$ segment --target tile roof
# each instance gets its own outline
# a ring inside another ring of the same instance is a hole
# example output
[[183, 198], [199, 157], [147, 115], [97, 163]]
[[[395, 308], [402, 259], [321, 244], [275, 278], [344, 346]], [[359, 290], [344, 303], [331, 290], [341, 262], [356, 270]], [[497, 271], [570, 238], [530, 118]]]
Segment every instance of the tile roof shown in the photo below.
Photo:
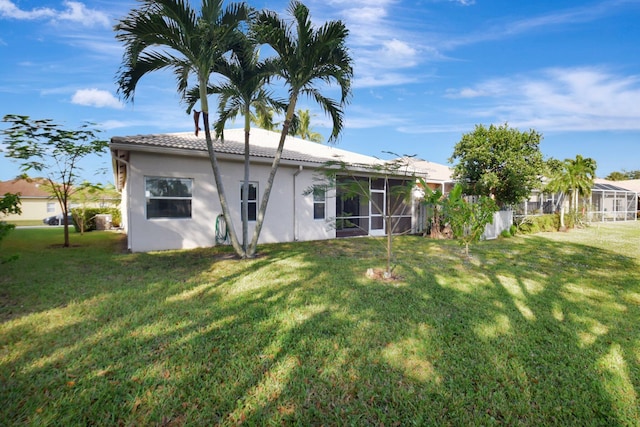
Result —
[[[287, 160], [322, 164], [328, 161], [340, 159], [346, 162], [357, 164], [381, 164], [380, 160], [374, 157], [367, 156], [336, 148], [332, 146], [316, 143], [289, 136], [285, 141], [282, 159]], [[207, 152], [204, 131], [197, 137], [192, 133], [176, 133], [112, 137], [111, 146], [128, 146], [132, 151], [139, 147], [157, 147], [160, 152], [163, 148], [170, 149], [180, 149]], [[267, 158], [273, 158], [280, 138], [280, 133], [255, 128], [251, 130], [250, 154], [254, 157]], [[244, 129], [230, 129], [224, 131], [224, 141], [214, 140], [215, 152], [236, 155], [244, 155]]]
[[[384, 164], [383, 160], [330, 146], [313, 142], [290, 136], [287, 136], [282, 156], [283, 160], [305, 163], [323, 164], [329, 161], [343, 161], [352, 165], [370, 166]], [[135, 151], [153, 149], [158, 151], [179, 149], [200, 152], [207, 152], [204, 131], [197, 137], [192, 133], [181, 133], [159, 134], [113, 137], [111, 141], [111, 148]], [[254, 128], [251, 131], [250, 155], [254, 157], [269, 159], [274, 157], [281, 133]], [[244, 129], [229, 129], [224, 131], [224, 141], [214, 140], [215, 152], [227, 154], [242, 156], [244, 152]], [[451, 181], [451, 170], [447, 166], [421, 160], [411, 160], [412, 169], [421, 174], [426, 174], [428, 178], [443, 181]]]
[[0, 195], [4, 195], [6, 193], [19, 194], [23, 197], [37, 197], [48, 198], [52, 197], [51, 193], [46, 188], [47, 183], [43, 178], [21, 179], [16, 179], [0, 182]]

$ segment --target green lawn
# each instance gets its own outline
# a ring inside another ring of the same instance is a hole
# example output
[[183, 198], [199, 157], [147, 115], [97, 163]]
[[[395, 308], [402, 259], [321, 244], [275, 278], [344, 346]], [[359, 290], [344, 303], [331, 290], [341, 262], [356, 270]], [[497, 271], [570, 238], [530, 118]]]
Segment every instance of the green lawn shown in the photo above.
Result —
[[456, 242], [407, 237], [396, 239], [399, 282], [376, 281], [365, 277], [366, 268], [384, 266], [384, 248], [379, 241], [364, 238], [262, 246], [259, 258], [249, 261], [232, 260], [228, 248], [146, 254], [125, 254], [121, 235], [105, 231], [71, 235], [74, 248], [61, 248], [62, 228], [16, 230], [1, 244], [2, 258], [19, 252], [19, 260], [0, 266], [0, 424], [15, 425], [348, 425], [561, 425], [640, 426], [640, 223], [595, 225], [589, 229], [484, 242], [471, 248], [473, 258], [466, 260]]

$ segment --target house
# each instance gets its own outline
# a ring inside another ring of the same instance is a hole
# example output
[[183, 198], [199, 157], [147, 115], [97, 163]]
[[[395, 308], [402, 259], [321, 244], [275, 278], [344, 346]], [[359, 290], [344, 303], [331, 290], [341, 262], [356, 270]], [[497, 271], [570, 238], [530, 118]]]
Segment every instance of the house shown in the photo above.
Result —
[[[110, 145], [116, 186], [122, 194], [122, 224], [128, 236], [128, 248], [133, 252], [215, 246], [220, 240], [220, 229], [226, 226], [219, 217], [222, 211], [203, 134], [175, 133], [171, 134], [112, 137]], [[361, 234], [368, 235], [384, 235], [384, 214], [365, 198], [344, 198], [333, 189], [326, 191], [311, 191], [318, 183], [319, 170], [329, 161], [337, 160], [353, 165], [352, 172], [365, 182], [373, 199], [381, 200], [382, 211], [386, 209], [386, 184], [367, 172], [369, 166], [384, 164], [380, 159], [288, 136], [279, 169], [276, 175], [259, 242], [264, 243], [330, 239]], [[241, 231], [240, 214], [244, 151], [244, 131], [240, 129], [225, 130], [224, 141], [216, 140], [214, 145], [220, 165], [223, 184], [235, 229]], [[249, 216], [251, 232], [281, 133], [258, 129], [251, 129], [251, 171], [249, 195]], [[402, 231], [417, 231], [418, 213], [413, 204], [394, 213], [395, 220], [401, 223]], [[432, 179], [425, 165], [413, 165], [413, 171], [435, 185], [445, 186], [450, 176], [443, 172]], [[398, 183], [408, 177], [399, 173], [394, 179]]]
[[0, 196], [9, 193], [20, 195], [21, 207], [22, 214], [10, 214], [2, 219], [6, 221], [27, 220], [41, 220], [46, 217], [54, 215], [61, 214], [61, 209], [57, 200], [48, 189], [48, 181], [42, 178], [17, 178], [12, 180], [0, 182]]
[[[620, 221], [629, 221], [636, 220], [640, 211], [640, 204], [638, 194], [640, 190], [640, 180], [612, 181], [596, 178], [591, 189], [591, 193], [588, 198], [579, 198], [580, 212], [584, 214], [586, 219], [591, 222]], [[569, 198], [561, 194], [550, 194], [539, 191], [534, 191], [528, 200], [519, 205], [516, 209], [516, 217], [533, 216], [558, 212], [564, 202], [566, 213], [569, 207]]]

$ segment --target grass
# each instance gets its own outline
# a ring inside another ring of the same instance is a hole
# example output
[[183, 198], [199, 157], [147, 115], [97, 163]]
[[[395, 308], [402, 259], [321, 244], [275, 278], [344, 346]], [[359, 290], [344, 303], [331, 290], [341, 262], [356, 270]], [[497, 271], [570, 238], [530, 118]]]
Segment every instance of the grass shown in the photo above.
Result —
[[636, 426], [640, 424], [640, 223], [598, 225], [582, 230], [483, 242], [471, 248], [472, 258], [467, 260], [456, 243], [405, 236], [396, 240], [398, 282], [368, 280], [365, 270], [384, 265], [384, 246], [370, 238], [262, 246], [259, 259], [235, 261], [227, 248], [140, 254], [122, 252], [122, 235], [103, 231], [71, 236], [74, 247], [61, 249], [62, 229], [16, 229], [2, 244], [2, 255], [21, 254], [17, 261], [0, 266], [0, 420], [9, 425], [388, 425], [569, 425]]

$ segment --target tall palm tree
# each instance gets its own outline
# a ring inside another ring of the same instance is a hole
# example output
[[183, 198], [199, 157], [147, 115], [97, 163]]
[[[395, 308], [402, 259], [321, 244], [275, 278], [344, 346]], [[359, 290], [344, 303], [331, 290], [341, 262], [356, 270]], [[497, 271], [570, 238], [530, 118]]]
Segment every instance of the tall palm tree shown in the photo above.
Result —
[[572, 194], [572, 200], [573, 212], [577, 215], [579, 197], [587, 198], [591, 193], [596, 172], [597, 164], [592, 158], [585, 158], [581, 155], [577, 155], [575, 160], [568, 159], [568, 172], [572, 178], [570, 179], [572, 186], [571, 190]]
[[[343, 127], [343, 107], [347, 104], [351, 93], [351, 80], [353, 76], [352, 60], [346, 46], [348, 30], [342, 21], [330, 21], [317, 28], [312, 25], [307, 7], [301, 3], [293, 0], [288, 9], [293, 18], [291, 23], [284, 21], [275, 12], [265, 11], [258, 14], [253, 30], [258, 41], [269, 45], [277, 55], [276, 61], [277, 65], [276, 74], [288, 86], [288, 102], [279, 142], [259, 209], [250, 249], [255, 250], [263, 222], [270, 194], [283, 151], [285, 139], [290, 129], [299, 97], [304, 94], [315, 100], [326, 113], [330, 115], [333, 125], [330, 141], [337, 139]], [[318, 86], [319, 83], [337, 83], [342, 91], [339, 102], [323, 96]]]
[[322, 136], [320, 133], [316, 132], [311, 129], [311, 115], [309, 109], [305, 110], [299, 109], [297, 112], [298, 119], [297, 128], [295, 134], [303, 139], [318, 143], [322, 143]]
[[[242, 23], [250, 17], [251, 9], [244, 3], [232, 3], [225, 7], [222, 0], [203, 0], [199, 11], [192, 9], [188, 0], [141, 0], [141, 7], [131, 10], [127, 16], [119, 21], [114, 28], [116, 32], [116, 39], [124, 43], [125, 51], [122, 64], [117, 78], [118, 90], [125, 100], [133, 100], [137, 84], [141, 78], [151, 72], [167, 69], [174, 71], [177, 82], [178, 93], [185, 99], [189, 85], [189, 79], [195, 77], [199, 91], [200, 104], [203, 115], [206, 143], [224, 217], [228, 225], [232, 223], [217, 157], [213, 144], [209, 123], [209, 107], [207, 97], [207, 89], [210, 79], [223, 57], [242, 35], [240, 30]], [[237, 253], [241, 253], [242, 249], [234, 235], [230, 235], [232, 245]]]
[[562, 200], [560, 203], [560, 229], [565, 230], [564, 214], [565, 206], [565, 195], [571, 191], [572, 186], [571, 177], [569, 171], [569, 166], [568, 159], [562, 162], [556, 160], [549, 172], [549, 180], [546, 185], [545, 191], [551, 193], [557, 193]]
[[[241, 257], [247, 257], [249, 241], [248, 236], [248, 207], [250, 168], [250, 137], [252, 109], [260, 116], [266, 116], [273, 111], [283, 111], [286, 107], [285, 103], [275, 99], [265, 86], [273, 74], [274, 66], [274, 60], [260, 61], [257, 46], [248, 37], [244, 36], [237, 41], [230, 53], [216, 67], [216, 71], [226, 79], [217, 85], [209, 85], [207, 93], [218, 95], [218, 118], [215, 123], [214, 128], [217, 135], [224, 141], [224, 128], [228, 120], [233, 120], [239, 115], [244, 118], [244, 175], [242, 191], [241, 219], [242, 225], [242, 250]], [[189, 111], [197, 101], [199, 90], [196, 86], [188, 95]], [[236, 233], [232, 225], [228, 229], [230, 233]]]
[[[577, 214], [578, 196], [587, 197], [590, 195], [593, 184], [595, 178], [596, 164], [595, 160], [577, 155], [575, 159], [566, 159], [562, 162], [555, 165], [555, 169], [551, 171], [550, 179], [547, 185], [546, 190], [550, 192], [556, 192], [560, 194], [563, 199], [566, 194], [570, 194], [570, 212]], [[564, 218], [564, 200], [561, 204], [560, 219], [561, 228], [565, 229]]]

